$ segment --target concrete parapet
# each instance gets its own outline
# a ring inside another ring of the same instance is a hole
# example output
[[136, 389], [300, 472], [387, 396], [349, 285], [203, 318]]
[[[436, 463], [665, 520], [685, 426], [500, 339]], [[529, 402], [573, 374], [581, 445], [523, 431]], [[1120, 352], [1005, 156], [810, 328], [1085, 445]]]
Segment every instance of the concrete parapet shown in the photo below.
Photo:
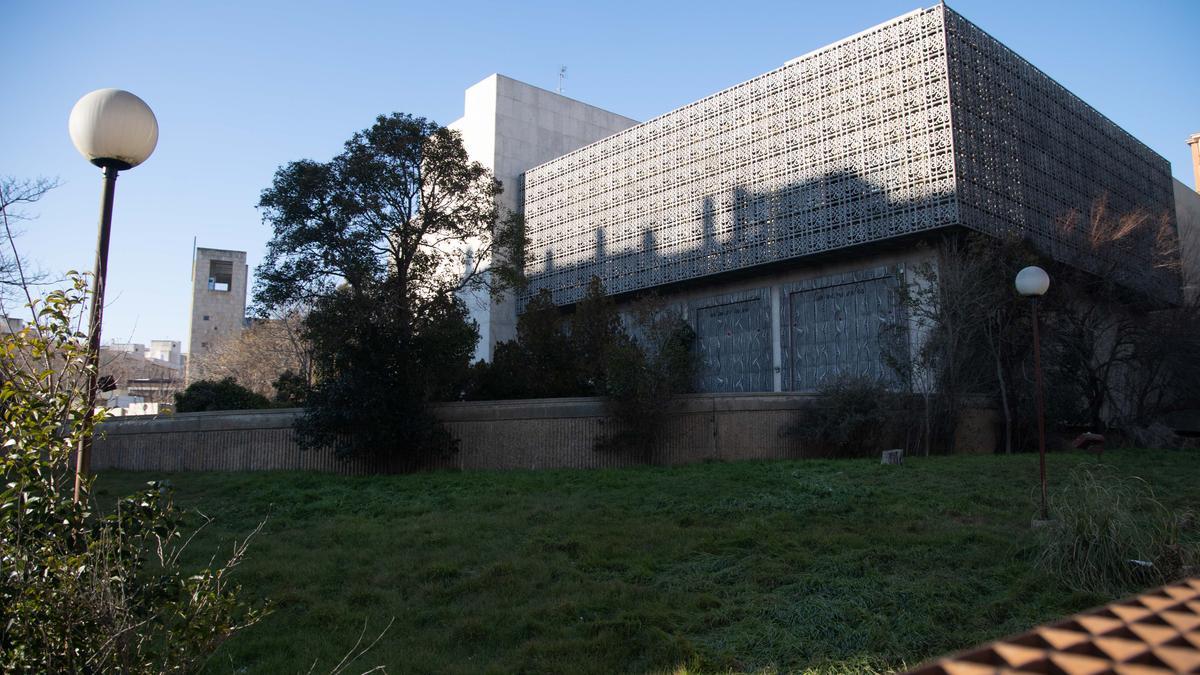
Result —
[[[606, 468], [644, 464], [675, 465], [712, 460], [781, 459], [819, 456], [807, 442], [784, 433], [800, 409], [814, 401], [815, 396], [789, 393], [697, 394], [676, 398], [663, 440], [648, 456], [594, 450], [597, 441], [609, 430], [603, 398], [574, 398], [448, 403], [435, 406], [435, 411], [459, 442], [459, 451], [435, 464], [438, 468], [472, 470], [567, 468]], [[366, 460], [341, 461], [328, 450], [301, 451], [291, 428], [302, 411], [298, 409], [187, 413], [149, 418], [115, 418], [104, 421], [94, 449], [94, 469], [181, 471], [313, 470], [347, 474], [387, 472], [385, 463]], [[995, 435], [979, 432], [981, 417], [968, 408], [972, 438], [955, 439], [975, 451], [991, 451], [974, 440], [994, 443]]]

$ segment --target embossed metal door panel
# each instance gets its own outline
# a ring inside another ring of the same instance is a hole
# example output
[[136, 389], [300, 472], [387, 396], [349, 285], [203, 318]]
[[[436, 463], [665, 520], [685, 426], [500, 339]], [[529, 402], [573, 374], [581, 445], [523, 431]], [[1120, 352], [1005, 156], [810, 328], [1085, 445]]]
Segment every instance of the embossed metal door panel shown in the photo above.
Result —
[[771, 356], [770, 319], [763, 307], [761, 299], [751, 299], [695, 309], [695, 322], [699, 363], [698, 389], [702, 392], [736, 392], [771, 391], [773, 384], [773, 370]]
[[883, 342], [891, 336], [896, 314], [895, 281], [893, 277], [884, 277], [793, 292], [788, 295], [790, 326], [789, 340], [785, 347], [789, 352], [791, 380], [791, 389], [795, 391], [813, 391], [830, 379], [844, 375], [861, 376], [889, 380], [893, 377], [883, 360]]

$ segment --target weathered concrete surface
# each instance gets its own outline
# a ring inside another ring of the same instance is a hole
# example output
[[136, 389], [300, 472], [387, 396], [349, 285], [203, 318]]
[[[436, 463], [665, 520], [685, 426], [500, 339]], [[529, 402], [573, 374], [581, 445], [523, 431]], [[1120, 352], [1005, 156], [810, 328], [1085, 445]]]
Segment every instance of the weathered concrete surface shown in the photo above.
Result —
[[[785, 433], [801, 408], [814, 400], [808, 395], [765, 393], [732, 395], [692, 395], [676, 398], [663, 440], [647, 458], [628, 453], [595, 451], [596, 441], [609, 431], [602, 398], [574, 398], [438, 404], [435, 410], [459, 442], [459, 451], [436, 463], [438, 468], [481, 469], [601, 468], [644, 464], [675, 465], [710, 460], [780, 459], [821, 456], [820, 449]], [[389, 468], [375, 461], [340, 461], [329, 451], [301, 451], [291, 428], [300, 410], [281, 410], [178, 414], [160, 417], [111, 419], [104, 422], [94, 449], [93, 468], [168, 471], [314, 470], [350, 474], [383, 472]], [[969, 410], [955, 443], [968, 452], [987, 452], [995, 449], [994, 413]]]

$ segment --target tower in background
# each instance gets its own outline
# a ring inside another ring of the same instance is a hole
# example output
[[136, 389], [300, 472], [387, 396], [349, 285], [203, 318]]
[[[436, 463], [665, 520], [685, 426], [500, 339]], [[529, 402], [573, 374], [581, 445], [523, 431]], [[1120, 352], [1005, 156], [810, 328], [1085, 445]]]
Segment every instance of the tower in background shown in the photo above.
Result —
[[189, 383], [204, 378], [204, 361], [219, 341], [237, 336], [244, 329], [245, 323], [248, 270], [246, 262], [246, 252], [196, 247], [193, 264], [193, 290], [186, 381]]

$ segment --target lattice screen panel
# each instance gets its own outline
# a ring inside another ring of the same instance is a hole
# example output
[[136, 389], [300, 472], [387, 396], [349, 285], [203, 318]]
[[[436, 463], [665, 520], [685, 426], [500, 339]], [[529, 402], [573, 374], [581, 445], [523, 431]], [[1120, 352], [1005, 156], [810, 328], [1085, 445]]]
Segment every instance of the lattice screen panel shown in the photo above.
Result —
[[548, 287], [560, 305], [578, 300], [592, 275], [600, 276], [611, 293], [631, 291], [941, 227], [958, 221], [954, 203], [946, 51], [941, 9], [920, 10], [797, 60], [785, 66], [530, 170], [525, 181], [529, 293]]
[[772, 337], [769, 293], [766, 288], [692, 300], [688, 304], [688, 315], [696, 336], [695, 350], [698, 358], [696, 392], [742, 392], [769, 391], [773, 389]]
[[856, 376], [878, 381], [891, 381], [896, 375], [885, 363], [884, 352], [902, 361], [907, 359], [905, 316], [898, 294], [899, 270], [881, 267], [786, 284], [781, 287], [781, 337], [783, 389], [790, 391], [814, 391], [840, 376]]
[[[1166, 215], [1173, 223], [1174, 211], [1170, 166], [1166, 160], [1008, 48], [953, 11], [946, 10], [946, 16], [959, 209], [965, 226], [996, 235], [1014, 232], [1030, 237], [1040, 250], [1054, 258], [1120, 280], [1166, 301], [1179, 300], [1179, 275], [1152, 256], [1157, 228], [1149, 226], [1122, 239], [1118, 245], [1095, 248], [1089, 244], [1085, 224], [1091, 207], [1104, 196], [1111, 214], [1125, 214], [1141, 208], [1155, 217]], [[1072, 229], [1059, 225], [1072, 210], [1082, 217]]]
[[1087, 245], [1082, 227], [1064, 228], [1059, 224], [1071, 211], [1086, 213], [1101, 195], [1115, 214], [1141, 209], [1174, 221], [1170, 164], [1063, 87], [953, 11], [940, 6], [914, 12], [820, 50], [763, 75], [531, 169], [525, 179], [529, 295], [548, 288], [559, 305], [578, 301], [593, 274], [613, 293], [634, 291], [954, 225], [998, 235], [1013, 233], [1030, 238], [1046, 255], [1112, 277], [1170, 302], [1179, 299], [1178, 275], [1152, 256], [1154, 227], [1126, 238], [1100, 255]]

